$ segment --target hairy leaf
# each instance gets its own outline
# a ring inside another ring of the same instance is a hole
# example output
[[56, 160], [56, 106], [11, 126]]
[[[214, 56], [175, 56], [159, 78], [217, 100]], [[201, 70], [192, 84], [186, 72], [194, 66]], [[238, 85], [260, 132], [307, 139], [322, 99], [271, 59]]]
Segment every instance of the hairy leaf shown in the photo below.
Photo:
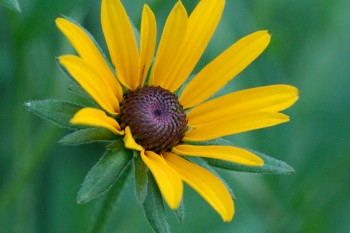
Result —
[[105, 192], [112, 187], [114, 183], [118, 180], [123, 172], [131, 163], [132, 159], [132, 155], [131, 151], [124, 149], [120, 148], [119, 150], [108, 150], [104, 155], [87, 174], [81, 187], [78, 193], [77, 202], [80, 203], [85, 203], [99, 196]]
[[70, 120], [76, 112], [82, 108], [82, 106], [72, 103], [66, 101], [58, 100], [46, 99], [48, 100], [44, 100], [30, 101], [25, 103], [25, 107], [30, 111], [42, 118], [49, 120], [57, 124], [62, 127], [71, 128], [82, 128], [80, 127], [69, 123]]
[[[138, 156], [134, 156], [134, 165], [135, 181], [135, 185], [136, 195], [139, 203], [142, 204], [145, 200], [147, 196], [147, 189], [148, 179], [147, 177], [148, 169], [145, 163], [142, 161], [141, 156], [137, 155]], [[134, 153], [140, 153], [138, 152], [134, 151]]]
[[166, 213], [165, 212], [163, 203], [163, 199], [160, 192], [158, 187], [151, 173], [149, 173], [148, 177], [148, 181], [147, 196], [145, 201], [143, 204], [145, 214], [147, 219], [152, 227], [153, 231], [157, 233], [170, 233], [170, 227], [167, 221]]
[[83, 129], [79, 130], [67, 135], [60, 140], [59, 143], [66, 145], [77, 145], [90, 143], [97, 142], [101, 142], [113, 140], [120, 138], [120, 135], [116, 135], [110, 131], [106, 129], [102, 128], [85, 128], [87, 129]]
[[87, 94], [85, 90], [78, 85], [68, 85], [68, 90], [77, 95], [87, 100], [95, 105], [96, 105], [95, 101]]
[[[283, 161], [274, 158], [259, 152], [247, 149], [245, 149], [255, 154], [264, 160], [264, 166], [248, 166], [235, 163], [222, 160], [214, 159], [205, 159], [209, 165], [216, 167], [230, 170], [248, 172], [252, 173], [273, 174], [289, 174], [294, 173], [294, 169]], [[220, 138], [218, 139], [196, 143], [194, 144], [201, 145], [220, 145], [235, 146], [230, 141]]]
[[183, 200], [181, 200], [179, 207], [175, 210], [174, 211], [175, 214], [179, 222], [179, 223], [183, 224], [184, 223], [185, 215], [185, 208]]

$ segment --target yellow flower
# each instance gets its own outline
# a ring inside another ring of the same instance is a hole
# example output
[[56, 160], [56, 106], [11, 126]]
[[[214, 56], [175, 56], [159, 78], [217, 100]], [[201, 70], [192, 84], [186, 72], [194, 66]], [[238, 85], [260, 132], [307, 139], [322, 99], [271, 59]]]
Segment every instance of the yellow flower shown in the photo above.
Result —
[[168, 17], [153, 61], [156, 44], [156, 22], [154, 14], [147, 5], [143, 7], [139, 47], [131, 24], [123, 6], [119, 0], [102, 0], [101, 15], [102, 28], [114, 69], [110, 67], [96, 44], [84, 29], [64, 18], [58, 18], [55, 23], [68, 39], [79, 55], [61, 55], [59, 61], [76, 81], [96, 102], [100, 108], [83, 108], [71, 119], [71, 123], [105, 128], [119, 135], [124, 135], [125, 147], [139, 152], [142, 159], [152, 173], [163, 196], [170, 208], [174, 209], [178, 207], [183, 195], [183, 181], [199, 193], [220, 215], [224, 221], [231, 221], [234, 214], [234, 206], [232, 198], [226, 187], [219, 178], [207, 170], [187, 160], [182, 156], [196, 156], [219, 159], [250, 166], [263, 166], [263, 160], [249, 151], [232, 146], [210, 145], [203, 146], [193, 143], [280, 124], [289, 120], [288, 116], [279, 112], [291, 106], [298, 98], [298, 90], [294, 87], [286, 85], [272, 85], [239, 91], [206, 101], [259, 56], [269, 44], [271, 35], [266, 31], [258, 31], [239, 40], [202, 69], [178, 95], [179, 89], [190, 75], [204, 51], [217, 26], [224, 8], [225, 0], [201, 0], [189, 16], [181, 1], [177, 2]]

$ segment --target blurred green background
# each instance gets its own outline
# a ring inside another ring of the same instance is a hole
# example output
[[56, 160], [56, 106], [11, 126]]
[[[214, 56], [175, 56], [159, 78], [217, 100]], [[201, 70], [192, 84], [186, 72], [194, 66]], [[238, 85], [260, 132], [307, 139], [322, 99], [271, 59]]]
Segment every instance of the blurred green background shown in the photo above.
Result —
[[[220, 171], [236, 194], [236, 213], [232, 223], [224, 223], [208, 204], [191, 189], [186, 188], [184, 198], [186, 213], [185, 224], [179, 224], [172, 212], [168, 209], [168, 216], [173, 232], [256, 232], [260, 233], [297, 232], [350, 232], [350, 61], [350, 0], [304, 0], [286, 1], [264, 0], [227, 0], [224, 13], [218, 28], [196, 70], [200, 68], [238, 39], [256, 30], [267, 29], [273, 34], [271, 44], [261, 57], [252, 64], [226, 87], [223, 92], [270, 84], [285, 83], [297, 86], [301, 92], [299, 102], [286, 112], [291, 116], [291, 123], [229, 137], [235, 144], [263, 152], [288, 163], [295, 168], [296, 174], [287, 176], [258, 175], [235, 172]], [[76, 195], [85, 175], [102, 154], [105, 146], [95, 144], [76, 147], [62, 146], [56, 143], [67, 131], [38, 118], [25, 110], [24, 102], [29, 100], [55, 98], [80, 101], [66, 89], [68, 80], [58, 67], [54, 58], [62, 54], [73, 53], [71, 46], [55, 26], [54, 19], [62, 15], [72, 17], [86, 27], [95, 37], [102, 47], [106, 48], [100, 26], [100, 0], [65, 0], [57, 1], [31, 0], [19, 0], [21, 13], [0, 7], [0, 96], [1, 100], [0, 125], [0, 232], [44, 232], [53, 233], [88, 232], [93, 221], [101, 200], [96, 200], [84, 205], [76, 205]], [[152, 232], [134, 195], [133, 177], [130, 177], [108, 226], [108, 232], [127, 233]], [[155, 12], [160, 33], [167, 15], [176, 1], [145, 0], [123, 0], [132, 22], [139, 26], [142, 5], [147, 2]], [[198, 1], [183, 0], [189, 12]]]

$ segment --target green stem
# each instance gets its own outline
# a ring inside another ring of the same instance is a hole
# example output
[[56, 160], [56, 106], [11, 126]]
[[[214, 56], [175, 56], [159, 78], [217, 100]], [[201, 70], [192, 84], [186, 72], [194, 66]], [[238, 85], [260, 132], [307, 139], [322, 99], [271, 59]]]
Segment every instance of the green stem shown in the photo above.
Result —
[[96, 217], [95, 221], [91, 230], [92, 233], [101, 233], [105, 232], [108, 222], [115, 207], [119, 197], [122, 189], [130, 173], [131, 169], [130, 162], [127, 168], [125, 168], [125, 169], [119, 178], [110, 190], [108, 191], [106, 196], [102, 204]]

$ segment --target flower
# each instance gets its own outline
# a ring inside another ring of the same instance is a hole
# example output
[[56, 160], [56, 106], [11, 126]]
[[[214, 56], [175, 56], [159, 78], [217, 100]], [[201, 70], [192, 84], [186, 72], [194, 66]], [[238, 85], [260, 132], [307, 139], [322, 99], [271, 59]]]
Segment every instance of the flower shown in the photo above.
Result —
[[111, 69], [103, 54], [90, 35], [78, 25], [64, 18], [56, 18], [56, 24], [77, 51], [78, 55], [64, 55], [59, 57], [59, 62], [82, 88], [94, 99], [100, 108], [85, 107], [78, 111], [71, 120], [71, 124], [77, 124], [104, 128], [124, 137], [125, 147], [137, 151], [155, 179], [161, 193], [169, 207], [174, 209], [178, 207], [183, 195], [183, 182], [187, 183], [203, 197], [225, 221], [231, 221], [234, 214], [234, 204], [231, 196], [225, 185], [218, 177], [208, 170], [184, 158], [194, 156], [224, 160], [249, 166], [262, 166], [265, 162], [252, 152], [237, 147], [217, 145], [197, 145], [193, 143], [214, 139], [225, 136], [280, 124], [288, 121], [289, 117], [279, 112], [294, 104], [298, 97], [298, 91], [295, 87], [287, 85], [274, 85], [254, 88], [235, 92], [213, 99], [207, 100], [259, 56], [269, 44], [271, 35], [266, 31], [257, 31], [239, 40], [207, 65], [179, 92], [180, 87], [184, 85], [204, 51], [217, 26], [224, 8], [225, 0], [201, 0], [189, 16], [181, 1], [177, 2], [167, 18], [154, 60], [153, 60], [156, 44], [156, 22], [154, 14], [147, 5], [143, 7], [139, 47], [131, 24], [120, 0], [102, 0], [101, 15], [102, 28], [114, 69]]

